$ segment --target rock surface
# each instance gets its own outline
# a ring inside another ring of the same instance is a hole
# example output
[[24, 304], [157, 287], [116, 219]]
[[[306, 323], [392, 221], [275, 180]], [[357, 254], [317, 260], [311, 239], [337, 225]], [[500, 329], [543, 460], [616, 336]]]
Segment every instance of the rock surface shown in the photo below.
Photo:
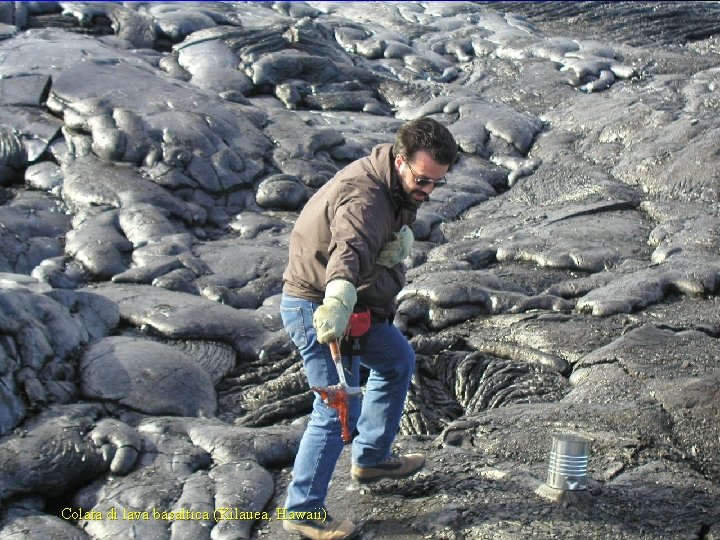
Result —
[[[282, 328], [278, 309], [289, 234], [302, 204], [341, 168], [392, 137], [404, 120], [428, 115], [448, 125], [462, 152], [444, 187], [420, 211], [413, 229], [416, 239], [395, 322], [410, 339], [419, 359], [397, 442], [400, 450], [427, 453], [427, 467], [411, 478], [359, 487], [349, 479], [349, 452], [343, 453], [327, 500], [330, 513], [359, 522], [363, 540], [466, 540], [531, 538], [720, 539], [720, 345], [720, 181], [719, 176], [720, 8], [716, 3], [420, 2], [219, 2], [185, 3], [13, 2], [0, 8], [0, 539], [53, 538], [235, 539], [284, 537], [279, 518], [293, 458], [312, 399], [297, 352]], [[562, 431], [591, 439], [587, 491], [563, 491], [546, 485], [551, 436]]]

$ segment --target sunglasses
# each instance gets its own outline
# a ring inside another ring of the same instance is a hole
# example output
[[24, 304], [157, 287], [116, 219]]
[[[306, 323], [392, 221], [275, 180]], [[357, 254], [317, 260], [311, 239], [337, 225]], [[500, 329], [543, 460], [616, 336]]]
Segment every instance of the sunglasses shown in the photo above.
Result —
[[435, 180], [422, 176], [417, 175], [411, 166], [409, 162], [405, 156], [403, 156], [405, 163], [410, 171], [416, 184], [419, 186], [423, 187], [431, 185], [435, 187], [439, 187], [444, 186], [448, 183], [445, 177]]

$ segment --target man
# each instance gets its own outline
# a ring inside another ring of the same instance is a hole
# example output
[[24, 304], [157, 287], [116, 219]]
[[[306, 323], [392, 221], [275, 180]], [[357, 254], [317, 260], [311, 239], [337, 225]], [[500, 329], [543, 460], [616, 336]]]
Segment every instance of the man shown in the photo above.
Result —
[[[415, 220], [417, 209], [437, 187], [446, 184], [445, 177], [457, 154], [457, 144], [448, 130], [436, 120], [423, 118], [404, 124], [398, 131], [395, 142], [377, 145], [368, 156], [350, 164], [340, 171], [309, 200], [298, 218], [290, 238], [289, 261], [283, 276], [284, 283], [281, 312], [285, 328], [302, 355], [307, 378], [311, 387], [325, 387], [338, 384], [338, 377], [327, 343], [344, 336], [351, 315], [357, 306], [368, 307], [372, 316], [372, 326], [360, 339], [363, 365], [370, 370], [364, 397], [350, 397], [350, 428], [355, 434], [352, 444], [351, 478], [361, 482], [412, 474], [424, 465], [424, 456], [417, 454], [397, 456], [390, 451], [399, 426], [407, 392], [415, 365], [415, 354], [407, 340], [392, 323], [395, 312], [395, 298], [405, 284], [405, 269], [402, 262], [411, 252], [413, 236], [410, 226]], [[330, 479], [343, 446], [338, 414], [316, 394], [312, 414], [299, 446], [285, 504], [288, 511], [325, 513], [325, 500]], [[339, 522], [329, 518], [325, 520], [285, 520], [283, 529], [313, 539], [343, 539], [353, 537], [356, 526], [348, 520]], [[351, 386], [359, 386], [359, 365], [352, 365], [346, 382]]]

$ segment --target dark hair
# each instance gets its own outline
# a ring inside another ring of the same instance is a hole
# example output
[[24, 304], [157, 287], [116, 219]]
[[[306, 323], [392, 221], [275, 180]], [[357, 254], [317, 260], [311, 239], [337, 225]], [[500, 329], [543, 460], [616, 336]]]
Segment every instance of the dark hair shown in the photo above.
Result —
[[442, 165], [452, 165], [456, 158], [458, 149], [456, 141], [448, 129], [437, 121], [430, 118], [420, 118], [411, 121], [401, 126], [397, 133], [395, 142], [393, 146], [393, 152], [395, 156], [403, 154], [410, 162], [417, 151], [423, 150], [429, 153], [433, 160]]

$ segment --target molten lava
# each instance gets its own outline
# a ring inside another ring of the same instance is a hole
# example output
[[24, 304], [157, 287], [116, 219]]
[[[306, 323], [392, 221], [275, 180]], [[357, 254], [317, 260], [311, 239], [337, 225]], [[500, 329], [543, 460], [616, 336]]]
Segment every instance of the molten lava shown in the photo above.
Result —
[[341, 423], [342, 431], [342, 439], [346, 445], [351, 442], [351, 436], [349, 422], [349, 401], [347, 392], [342, 386], [331, 386], [323, 388], [317, 387], [312, 387], [312, 390], [318, 393], [327, 405], [337, 411]]

